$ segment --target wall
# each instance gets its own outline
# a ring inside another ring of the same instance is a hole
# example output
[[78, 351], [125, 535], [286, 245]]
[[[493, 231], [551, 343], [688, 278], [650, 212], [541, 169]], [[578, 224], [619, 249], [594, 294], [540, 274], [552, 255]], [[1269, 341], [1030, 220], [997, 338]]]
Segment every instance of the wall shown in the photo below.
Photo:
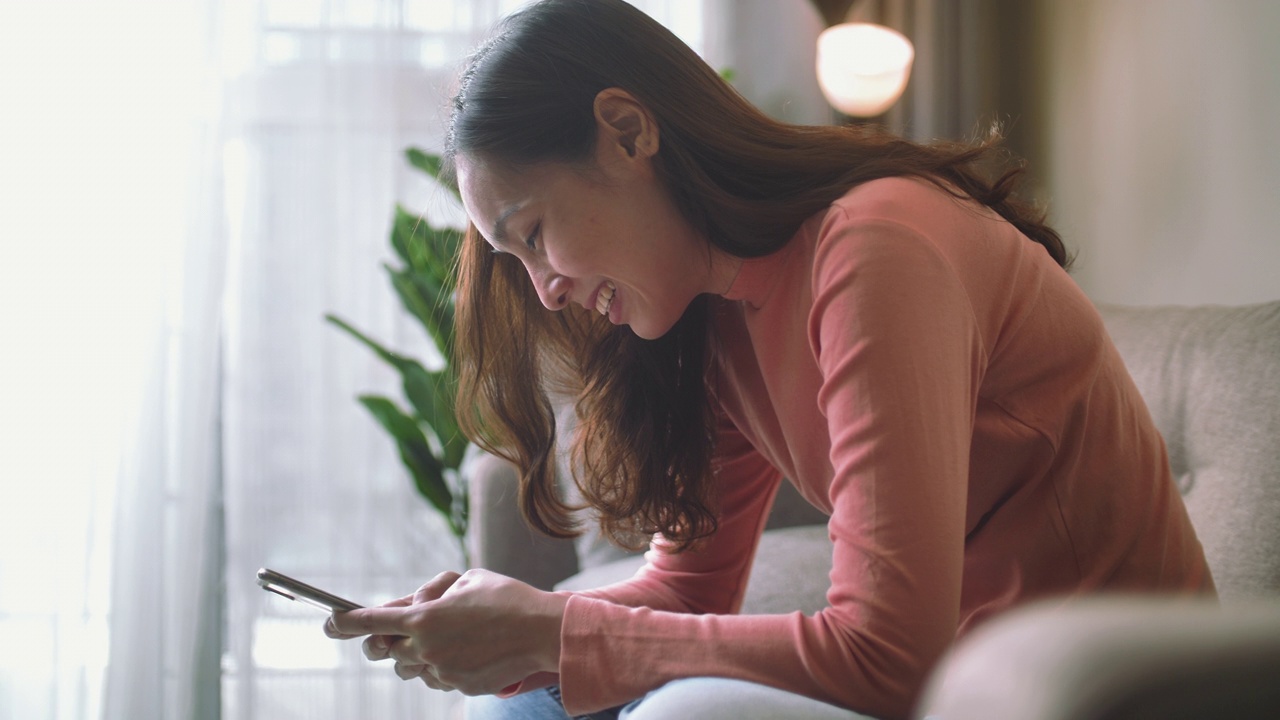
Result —
[[1043, 143], [1039, 174], [1052, 204], [1052, 220], [1078, 254], [1075, 277], [1095, 301], [1140, 304], [1244, 303], [1280, 299], [1280, 71], [1280, 4], [1263, 0], [1081, 0], [1074, 2], [1039, 0], [1039, 32], [1044, 36], [1040, 98]]
[[816, 38], [824, 27], [820, 15], [808, 0], [709, 0], [705, 5], [708, 15], [716, 20], [709, 25], [706, 58], [716, 69], [732, 69], [735, 77], [733, 84], [747, 99], [775, 119], [798, 124], [826, 124], [833, 120], [833, 112], [823, 97], [817, 83], [815, 67]]
[[[884, 119], [892, 128], [914, 139], [973, 138], [995, 119], [1003, 124], [1009, 149], [1030, 161], [1030, 191], [1049, 204], [1051, 220], [1077, 255], [1074, 276], [1094, 301], [1137, 304], [1244, 303], [1280, 299], [1280, 70], [1280, 2], [1261, 0], [885, 0], [865, 4], [864, 12], [904, 31], [917, 42], [917, 65], [904, 100]], [[737, 70], [739, 90], [773, 116], [806, 124], [832, 121], [813, 78], [812, 52], [822, 21], [806, 0], [711, 0], [707, 6], [728, 17], [710, 44], [712, 63]]]

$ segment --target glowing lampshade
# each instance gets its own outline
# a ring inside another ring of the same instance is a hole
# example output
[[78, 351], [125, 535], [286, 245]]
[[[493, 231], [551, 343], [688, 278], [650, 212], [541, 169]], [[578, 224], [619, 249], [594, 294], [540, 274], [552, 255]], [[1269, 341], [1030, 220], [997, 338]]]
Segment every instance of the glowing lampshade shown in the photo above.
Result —
[[905, 89], [914, 57], [913, 45], [905, 36], [884, 26], [865, 23], [847, 23], [833, 26], [821, 33], [818, 39], [816, 65], [817, 75], [822, 91], [830, 104], [844, 114], [857, 117], [872, 117], [882, 114], [897, 101]]

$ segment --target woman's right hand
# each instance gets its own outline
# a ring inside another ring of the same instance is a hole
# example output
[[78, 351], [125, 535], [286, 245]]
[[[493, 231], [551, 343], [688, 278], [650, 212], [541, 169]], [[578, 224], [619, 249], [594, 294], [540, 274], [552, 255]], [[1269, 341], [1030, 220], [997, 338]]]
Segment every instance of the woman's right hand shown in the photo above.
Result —
[[333, 615], [325, 628], [330, 637], [351, 638], [367, 635], [363, 651], [371, 660], [395, 659], [397, 673], [402, 679], [421, 678], [427, 685], [440, 689], [457, 689], [468, 695], [499, 693], [537, 672], [558, 670], [561, 627], [567, 596], [545, 592], [513, 579], [484, 570], [471, 570], [464, 574], [442, 573], [413, 594], [376, 608], [365, 608]]

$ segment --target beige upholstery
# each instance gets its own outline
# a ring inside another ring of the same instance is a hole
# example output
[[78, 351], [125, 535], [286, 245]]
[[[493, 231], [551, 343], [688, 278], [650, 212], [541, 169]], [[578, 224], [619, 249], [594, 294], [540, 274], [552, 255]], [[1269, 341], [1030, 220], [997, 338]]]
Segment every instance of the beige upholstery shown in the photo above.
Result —
[[935, 673], [916, 716], [960, 720], [1264, 720], [1280, 719], [1280, 603], [1241, 600], [1221, 607], [1211, 602], [1144, 598], [1096, 598], [1066, 606], [1044, 605], [1015, 610], [977, 631], [957, 647]]
[[1149, 308], [1103, 308], [1107, 326], [1168, 445], [1172, 469], [1205, 550], [1221, 596], [1226, 600], [1252, 596], [1280, 597], [1280, 306], [1280, 302], [1245, 307]]
[[474, 565], [522, 580], [541, 589], [550, 590], [555, 583], [577, 572], [579, 567], [572, 541], [551, 539], [531, 530], [522, 518], [517, 501], [517, 475], [513, 466], [494, 456], [482, 454], [470, 462], [466, 468], [469, 488], [469, 522], [467, 542], [470, 556]]

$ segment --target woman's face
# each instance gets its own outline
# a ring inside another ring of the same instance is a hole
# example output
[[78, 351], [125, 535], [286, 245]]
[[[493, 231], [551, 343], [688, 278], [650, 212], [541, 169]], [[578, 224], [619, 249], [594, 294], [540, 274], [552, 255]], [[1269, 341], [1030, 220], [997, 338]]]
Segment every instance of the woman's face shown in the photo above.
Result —
[[524, 265], [544, 306], [557, 311], [572, 301], [601, 314], [616, 325], [628, 324], [638, 337], [654, 339], [669, 331], [698, 293], [725, 291], [736, 273], [737, 262], [715, 250], [688, 225], [653, 172], [652, 157], [657, 145], [637, 138], [635, 131], [618, 133], [606, 121], [599, 131], [594, 166], [584, 168], [552, 163], [517, 170], [462, 155], [456, 158], [457, 179], [468, 216], [495, 252], [510, 253]]

